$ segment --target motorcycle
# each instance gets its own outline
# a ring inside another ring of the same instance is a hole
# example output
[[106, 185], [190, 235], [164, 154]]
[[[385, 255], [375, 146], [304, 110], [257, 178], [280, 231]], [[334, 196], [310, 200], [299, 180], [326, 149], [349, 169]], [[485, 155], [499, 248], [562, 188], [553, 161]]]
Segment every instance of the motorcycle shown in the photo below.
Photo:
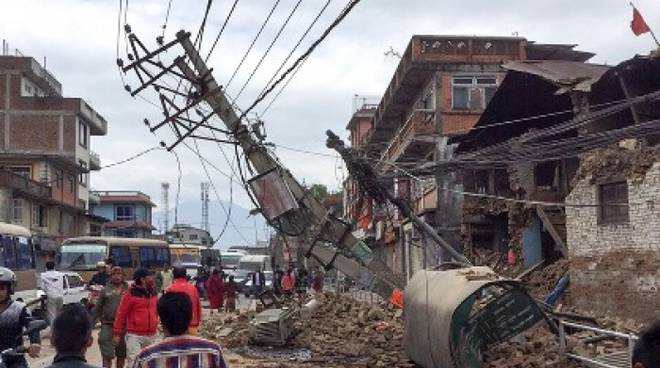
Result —
[[87, 299], [84, 303], [88, 311], [91, 313], [99, 298], [101, 293], [104, 288], [104, 286], [100, 285], [91, 285], [86, 288], [89, 290], [89, 294]]
[[[21, 355], [25, 354], [27, 349], [23, 346], [18, 346], [20, 347], [6, 349], [0, 352], [0, 368], [7, 368], [6, 361], [8, 357], [12, 356]], [[48, 325], [45, 321], [41, 320], [34, 320], [29, 322], [27, 327], [23, 333], [21, 334], [20, 338], [45, 329]]]

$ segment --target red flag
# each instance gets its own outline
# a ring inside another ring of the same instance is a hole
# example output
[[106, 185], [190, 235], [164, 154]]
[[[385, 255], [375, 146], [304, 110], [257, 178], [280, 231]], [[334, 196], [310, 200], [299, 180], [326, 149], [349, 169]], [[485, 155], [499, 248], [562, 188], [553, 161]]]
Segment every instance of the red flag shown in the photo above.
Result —
[[637, 9], [633, 6], [633, 19], [630, 25], [632, 32], [637, 36], [638, 36], [644, 33], [651, 32], [649, 27], [642, 16]]

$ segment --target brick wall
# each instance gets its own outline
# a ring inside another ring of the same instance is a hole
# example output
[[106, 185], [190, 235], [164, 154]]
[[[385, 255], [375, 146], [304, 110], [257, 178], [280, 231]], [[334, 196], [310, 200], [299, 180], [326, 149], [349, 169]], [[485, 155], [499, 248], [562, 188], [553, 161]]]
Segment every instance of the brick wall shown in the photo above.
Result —
[[52, 115], [20, 115], [12, 114], [9, 134], [10, 136], [10, 145], [9, 149], [47, 151], [59, 151], [59, 117]]
[[[597, 207], [566, 207], [567, 242], [571, 259], [570, 267], [571, 283], [569, 300], [578, 308], [616, 316], [644, 321], [660, 317], [660, 295], [658, 291], [660, 284], [660, 202], [660, 163], [656, 163], [641, 180], [628, 180], [629, 222], [625, 224], [599, 224]], [[597, 204], [597, 185], [590, 182], [590, 177], [576, 183], [575, 187], [566, 199], [566, 203], [579, 203]]]

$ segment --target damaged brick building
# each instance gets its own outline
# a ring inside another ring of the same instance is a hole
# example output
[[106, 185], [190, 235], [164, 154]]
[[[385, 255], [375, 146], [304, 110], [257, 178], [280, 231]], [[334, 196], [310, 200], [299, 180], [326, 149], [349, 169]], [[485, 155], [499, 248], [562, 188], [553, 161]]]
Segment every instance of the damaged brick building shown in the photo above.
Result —
[[[463, 245], [463, 198], [453, 192], [463, 190], [463, 174], [454, 172], [444, 172], [419, 178], [407, 174], [405, 168], [452, 159], [456, 145], [450, 142], [451, 138], [465, 135], [477, 122], [503, 80], [506, 70], [501, 64], [509, 61], [540, 60], [567, 60], [583, 62], [594, 54], [574, 50], [574, 45], [556, 45], [538, 44], [521, 38], [511, 37], [415, 36], [411, 40], [383, 96], [378, 103], [366, 103], [356, 109], [348, 125], [352, 147], [372, 159], [379, 174], [392, 177], [391, 188], [398, 196], [410, 199], [417, 214], [430, 224], [455, 247], [461, 249]], [[354, 223], [359, 234], [370, 243], [374, 252], [382, 258], [394, 272], [409, 278], [418, 270], [433, 266], [450, 258], [391, 207], [372, 203], [360, 194], [355, 183], [349, 178], [346, 183], [345, 214]]]
[[[626, 318], [643, 319], [657, 318], [660, 251], [657, 247], [660, 223], [655, 202], [660, 197], [659, 152], [657, 147], [660, 119], [660, 61], [655, 57], [638, 56], [615, 67], [565, 61], [545, 61], [511, 62], [503, 65], [509, 72], [473, 131], [460, 141], [458, 159], [445, 166], [463, 172], [465, 191], [482, 194], [464, 200], [466, 249], [495, 247], [495, 258], [504, 259], [503, 249], [510, 248], [519, 256], [516, 271], [528, 268], [539, 262], [550, 262], [561, 256], [568, 257], [571, 282], [567, 301], [577, 309]], [[507, 237], [508, 247], [479, 243], [481, 233], [471, 231], [474, 213], [491, 220], [484, 223], [501, 237]]]

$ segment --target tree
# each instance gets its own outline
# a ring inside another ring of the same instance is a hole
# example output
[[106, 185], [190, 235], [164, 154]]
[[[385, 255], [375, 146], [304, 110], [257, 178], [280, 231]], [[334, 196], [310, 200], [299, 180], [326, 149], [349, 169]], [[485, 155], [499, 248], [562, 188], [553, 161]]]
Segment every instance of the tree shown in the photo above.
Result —
[[313, 196], [318, 199], [321, 200], [326, 197], [327, 197], [328, 193], [328, 190], [326, 186], [322, 184], [312, 184], [309, 189]]

